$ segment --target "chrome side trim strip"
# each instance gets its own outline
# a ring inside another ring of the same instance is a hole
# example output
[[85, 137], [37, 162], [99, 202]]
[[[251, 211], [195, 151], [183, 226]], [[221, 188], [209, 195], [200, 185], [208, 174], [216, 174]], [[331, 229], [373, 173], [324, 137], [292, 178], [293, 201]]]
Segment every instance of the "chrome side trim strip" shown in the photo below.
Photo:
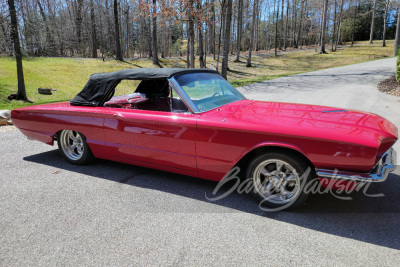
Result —
[[316, 172], [318, 177], [323, 178], [343, 180], [353, 181], [360, 182], [382, 182], [386, 180], [390, 172], [396, 169], [397, 157], [396, 151], [391, 148], [384, 154], [374, 169], [376, 169], [376, 172], [365, 173], [347, 172], [337, 170], [317, 169]]
[[322, 113], [338, 112], [348, 112], [348, 110], [340, 109], [336, 110], [330, 110], [322, 111]]

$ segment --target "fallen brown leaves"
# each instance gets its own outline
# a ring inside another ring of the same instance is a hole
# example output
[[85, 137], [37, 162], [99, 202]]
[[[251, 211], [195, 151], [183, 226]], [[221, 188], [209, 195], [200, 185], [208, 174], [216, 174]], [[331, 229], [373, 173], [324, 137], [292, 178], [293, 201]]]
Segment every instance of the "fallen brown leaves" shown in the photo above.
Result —
[[400, 83], [396, 81], [395, 76], [392, 76], [388, 78], [379, 83], [378, 86], [379, 91], [389, 94], [397, 96], [400, 96]]

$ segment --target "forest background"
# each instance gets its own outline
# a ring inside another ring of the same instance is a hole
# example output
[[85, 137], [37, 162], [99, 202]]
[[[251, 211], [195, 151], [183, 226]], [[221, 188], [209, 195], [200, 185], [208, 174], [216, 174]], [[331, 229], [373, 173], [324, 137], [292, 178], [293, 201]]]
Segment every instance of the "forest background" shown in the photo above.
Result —
[[[224, 0], [220, 1], [202, 0], [56, 0], [0, 0], [0, 108], [20, 107], [27, 104], [8, 101], [7, 96], [18, 88], [23, 100], [31, 99], [36, 104], [70, 99], [83, 87], [90, 74], [96, 72], [111, 71], [123, 68], [148, 67], [193, 67], [217, 69], [236, 86], [240, 86], [269, 79], [307, 71], [383, 58], [393, 55], [399, 41], [395, 41], [399, 14], [399, 2], [387, 0]], [[14, 57], [20, 57], [24, 67], [24, 93], [21, 88], [21, 73], [16, 77]], [[50, 97], [36, 94], [39, 87], [58, 88], [56, 94]], [[15, 43], [19, 44], [19, 55]], [[16, 16], [13, 24], [12, 14]]]

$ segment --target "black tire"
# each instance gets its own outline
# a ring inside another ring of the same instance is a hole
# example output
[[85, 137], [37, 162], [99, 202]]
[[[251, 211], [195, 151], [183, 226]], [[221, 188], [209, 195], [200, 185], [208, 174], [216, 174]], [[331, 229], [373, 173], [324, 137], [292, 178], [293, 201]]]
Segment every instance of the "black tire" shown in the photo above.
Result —
[[246, 174], [246, 178], [252, 183], [252, 193], [260, 202], [260, 207], [264, 207], [271, 211], [296, 208], [306, 201], [308, 196], [303, 187], [310, 182], [313, 177], [314, 172], [307, 162], [301, 158], [296, 156], [279, 152], [269, 152], [258, 156], [253, 159], [248, 166]]
[[77, 165], [83, 165], [92, 162], [95, 158], [87, 143], [84, 135], [76, 131], [68, 130], [63, 130], [58, 134], [57, 139], [58, 146], [60, 151], [63, 156], [69, 163]]

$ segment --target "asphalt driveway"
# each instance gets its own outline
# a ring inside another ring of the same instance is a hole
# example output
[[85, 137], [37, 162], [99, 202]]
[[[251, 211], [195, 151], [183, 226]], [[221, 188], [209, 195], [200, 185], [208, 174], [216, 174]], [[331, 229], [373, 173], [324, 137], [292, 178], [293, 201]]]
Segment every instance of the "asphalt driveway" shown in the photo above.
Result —
[[[307, 200], [306, 205], [295, 211], [274, 213], [265, 213], [258, 208], [258, 203], [250, 196], [236, 193], [216, 202], [208, 201], [205, 196], [210, 196], [217, 183], [174, 174], [102, 160], [87, 166], [73, 166], [63, 160], [56, 148], [34, 141], [29, 141], [18, 131], [0, 132], [0, 266], [97, 266], [202, 265], [216, 266], [235, 265], [284, 265], [363, 266], [392, 265], [400, 260], [400, 171], [390, 175], [386, 183], [371, 186], [365, 194], [361, 192], [350, 194], [351, 200], [342, 200], [331, 194], [313, 195]], [[400, 104], [394, 96], [385, 95], [377, 91], [376, 85], [380, 80], [394, 73], [394, 58], [288, 77], [248, 86], [241, 89], [248, 98], [318, 104], [371, 111], [383, 115], [400, 126]], [[384, 194], [383, 198], [365, 195]]]
[[[248, 98], [258, 100], [311, 104], [351, 109], [355, 109], [375, 113], [388, 119], [400, 128], [400, 98], [377, 91], [377, 86], [379, 82], [395, 74], [396, 57], [386, 59], [316, 71], [262, 82], [243, 87], [238, 89]], [[397, 142], [395, 148], [400, 152], [400, 142]]]

